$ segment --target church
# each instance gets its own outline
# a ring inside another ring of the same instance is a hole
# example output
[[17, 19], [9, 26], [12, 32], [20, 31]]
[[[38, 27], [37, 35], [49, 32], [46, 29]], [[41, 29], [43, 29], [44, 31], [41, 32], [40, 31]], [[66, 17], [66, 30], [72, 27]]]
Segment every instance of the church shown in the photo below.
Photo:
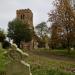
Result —
[[[28, 28], [31, 29], [35, 28], [33, 26], [33, 15], [32, 11], [28, 8], [29, 9], [22, 9], [16, 10], [16, 18], [23, 22], [24, 24], [28, 24]], [[20, 46], [20, 48], [23, 48], [24, 50], [24, 48], [29, 50], [32, 49], [33, 45], [33, 38], [32, 41], [27, 42], [21, 41]]]

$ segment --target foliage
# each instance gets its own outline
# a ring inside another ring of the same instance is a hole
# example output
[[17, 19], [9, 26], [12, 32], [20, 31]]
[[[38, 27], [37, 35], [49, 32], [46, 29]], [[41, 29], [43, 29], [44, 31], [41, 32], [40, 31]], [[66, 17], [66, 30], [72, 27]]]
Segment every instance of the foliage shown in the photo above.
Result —
[[45, 43], [43, 39], [40, 39], [38, 42], [38, 47], [40, 48], [44, 47], [42, 48], [45, 48]]
[[46, 22], [42, 22], [35, 27], [37, 36], [39, 36], [40, 40], [38, 42], [38, 47], [41, 47], [39, 48], [44, 47], [45, 47], [45, 44], [48, 43], [48, 28]]
[[57, 68], [56, 70], [54, 69], [47, 70], [43, 69], [38, 69], [32, 73], [34, 74], [32, 75], [38, 75], [36, 74], [41, 75], [75, 75], [71, 73], [66, 72], [68, 73], [58, 70]]
[[70, 52], [70, 47], [74, 47], [75, 35], [74, 37], [75, 33], [75, 16], [73, 11], [68, 1], [69, 0], [55, 0], [54, 3], [54, 7], [55, 5], [56, 9], [50, 12], [49, 15], [49, 21], [52, 22], [53, 25], [52, 25], [51, 29], [52, 33], [51, 40], [53, 45], [56, 46], [56, 44], [61, 45], [64, 47], [66, 46], [68, 48], [68, 52]]
[[7, 41], [5, 39], [2, 44], [2, 48], [7, 49], [12, 45]]
[[1, 28], [0, 31], [0, 42], [3, 42], [5, 38], [5, 35], [3, 30]]
[[40, 35], [40, 38], [43, 38], [46, 33], [47, 35], [48, 29], [46, 22], [42, 22], [35, 27], [36, 28], [36, 32], [39, 37]]
[[23, 24], [20, 20], [16, 19], [8, 23], [8, 37], [14, 40], [15, 43], [19, 46], [20, 46], [20, 42], [23, 41], [28, 42], [32, 40], [32, 31], [33, 33], [32, 29], [29, 29], [28, 24]]
[[4, 71], [5, 69], [5, 65], [9, 60], [4, 54], [5, 49], [0, 48], [0, 71]]

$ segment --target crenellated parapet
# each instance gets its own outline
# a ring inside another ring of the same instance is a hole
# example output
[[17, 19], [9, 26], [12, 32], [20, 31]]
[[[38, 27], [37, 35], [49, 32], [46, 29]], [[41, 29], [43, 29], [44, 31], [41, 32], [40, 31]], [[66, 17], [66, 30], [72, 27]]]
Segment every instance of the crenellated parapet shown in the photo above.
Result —
[[24, 9], [16, 10], [17, 14], [20, 13], [32, 13], [32, 11], [28, 8], [29, 9]]

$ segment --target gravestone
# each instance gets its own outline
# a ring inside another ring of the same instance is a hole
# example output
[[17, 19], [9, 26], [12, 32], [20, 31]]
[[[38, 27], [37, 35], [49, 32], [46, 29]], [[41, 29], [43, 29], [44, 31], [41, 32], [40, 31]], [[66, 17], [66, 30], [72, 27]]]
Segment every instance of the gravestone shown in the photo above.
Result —
[[10, 60], [7, 64], [6, 62], [6, 75], [32, 75], [30, 69], [30, 65], [23, 60], [23, 57], [27, 57], [28, 55], [28, 54], [23, 52], [23, 51], [18, 48], [17, 47], [17, 46], [13, 44], [11, 48], [12, 49], [9, 49], [6, 53], [8, 57]]

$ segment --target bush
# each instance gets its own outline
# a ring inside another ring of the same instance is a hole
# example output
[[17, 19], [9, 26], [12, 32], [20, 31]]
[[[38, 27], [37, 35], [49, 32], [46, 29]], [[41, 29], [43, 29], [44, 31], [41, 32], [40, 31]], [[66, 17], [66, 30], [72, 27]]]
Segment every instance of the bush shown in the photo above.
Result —
[[5, 38], [5, 36], [4, 32], [0, 29], [0, 42], [3, 42]]
[[4, 49], [8, 49], [11, 45], [8, 41], [4, 41], [2, 44], [2, 46]]

